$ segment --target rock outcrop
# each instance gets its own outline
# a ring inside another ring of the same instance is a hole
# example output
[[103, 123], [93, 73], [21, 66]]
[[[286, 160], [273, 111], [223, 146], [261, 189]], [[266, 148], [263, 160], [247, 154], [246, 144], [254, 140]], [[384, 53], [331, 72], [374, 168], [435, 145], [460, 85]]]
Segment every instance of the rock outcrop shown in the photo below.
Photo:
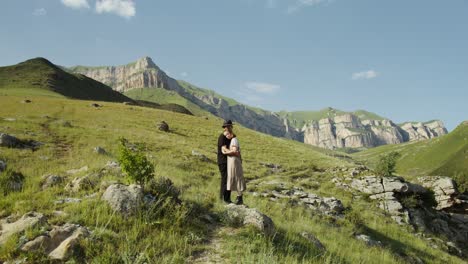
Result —
[[19, 234], [25, 231], [26, 229], [34, 227], [45, 223], [46, 219], [44, 215], [39, 213], [33, 212], [29, 212], [16, 221], [12, 222], [8, 219], [2, 219], [0, 222], [1, 227], [0, 232], [0, 246], [7, 242], [10, 237], [16, 234]]
[[397, 144], [410, 141], [429, 139], [447, 134], [447, 131], [441, 121], [433, 121], [429, 123], [419, 123], [415, 124], [407, 123], [400, 126], [396, 125], [390, 120], [362, 120], [353, 114], [348, 113], [336, 116], [332, 118], [325, 118], [318, 121], [311, 121], [302, 128], [304, 143], [324, 148], [332, 149], [339, 148], [366, 148], [389, 144]]
[[113, 210], [121, 213], [125, 215], [130, 215], [136, 212], [142, 203], [144, 195], [142, 187], [138, 185], [133, 184], [128, 186], [120, 184], [112, 184], [107, 188], [102, 197], [110, 206]]

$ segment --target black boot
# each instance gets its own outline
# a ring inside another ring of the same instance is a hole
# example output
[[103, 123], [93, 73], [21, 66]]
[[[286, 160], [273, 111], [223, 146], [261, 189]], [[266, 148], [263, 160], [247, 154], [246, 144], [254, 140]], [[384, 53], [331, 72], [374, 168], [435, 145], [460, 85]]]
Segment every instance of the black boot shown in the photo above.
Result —
[[243, 205], [243, 196], [237, 196], [236, 203], [236, 205]]
[[224, 193], [224, 202], [229, 204], [232, 203], [231, 198], [231, 191], [226, 190]]

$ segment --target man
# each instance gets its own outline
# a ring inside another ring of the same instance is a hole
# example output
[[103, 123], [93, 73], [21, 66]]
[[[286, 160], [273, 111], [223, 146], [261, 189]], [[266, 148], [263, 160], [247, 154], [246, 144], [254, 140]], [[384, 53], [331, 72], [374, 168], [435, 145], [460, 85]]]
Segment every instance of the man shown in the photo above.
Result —
[[231, 198], [231, 191], [227, 191], [227, 155], [223, 154], [222, 151], [223, 146], [230, 147], [231, 140], [226, 137], [227, 132], [232, 133], [233, 125], [232, 120], [228, 120], [223, 123], [222, 128], [225, 130], [220, 135], [218, 139], [218, 159], [217, 157], [219, 169], [221, 176], [220, 199], [227, 203], [232, 203]]

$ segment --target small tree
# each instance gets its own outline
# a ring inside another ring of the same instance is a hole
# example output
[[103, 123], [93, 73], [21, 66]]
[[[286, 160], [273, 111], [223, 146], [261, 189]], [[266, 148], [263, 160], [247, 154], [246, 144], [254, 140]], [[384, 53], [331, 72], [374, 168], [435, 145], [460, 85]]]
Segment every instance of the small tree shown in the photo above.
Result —
[[376, 174], [380, 176], [392, 176], [395, 171], [396, 164], [397, 160], [401, 155], [399, 152], [393, 151], [389, 153], [389, 154], [381, 156], [375, 170]]
[[130, 149], [127, 145], [128, 141], [124, 138], [119, 138], [119, 161], [123, 172], [125, 172], [130, 180], [139, 184], [143, 186], [149, 180], [154, 177], [154, 167], [139, 148], [134, 150]]

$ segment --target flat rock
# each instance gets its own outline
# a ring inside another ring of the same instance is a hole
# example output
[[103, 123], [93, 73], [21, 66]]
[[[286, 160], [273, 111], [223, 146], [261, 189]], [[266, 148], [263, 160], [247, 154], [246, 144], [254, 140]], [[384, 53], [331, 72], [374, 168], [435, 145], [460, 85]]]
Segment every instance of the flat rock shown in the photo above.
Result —
[[356, 239], [364, 242], [367, 246], [376, 247], [381, 247], [382, 245], [381, 241], [373, 240], [370, 236], [362, 234], [359, 234], [355, 236]]
[[51, 187], [56, 186], [60, 184], [64, 181], [63, 177], [56, 175], [44, 175], [43, 178], [42, 189], [46, 189]]
[[83, 177], [79, 177], [75, 178], [65, 186], [65, 191], [74, 192], [76, 193], [77, 192], [85, 190], [89, 190], [93, 188], [95, 185], [94, 181], [91, 180], [89, 176], [85, 176]]
[[315, 238], [317, 237], [312, 234], [307, 232], [302, 232], [301, 235], [303, 237], [308, 241], [314, 245], [315, 247], [321, 251], [325, 251], [326, 250], [325, 246], [321, 243], [319, 239]]
[[84, 166], [84, 167], [77, 169], [72, 169], [65, 172], [68, 174], [73, 174], [71, 175], [76, 174], [81, 172], [85, 172], [88, 171], [89, 167], [88, 166]]
[[6, 221], [1, 223], [0, 238], [0, 245], [2, 245], [13, 235], [21, 233], [25, 231], [26, 229], [34, 227], [45, 223], [46, 219], [44, 215], [39, 213], [33, 212], [29, 212], [21, 217], [19, 220], [10, 223]]
[[237, 223], [243, 225], [250, 225], [255, 227], [266, 235], [273, 235], [275, 232], [275, 226], [272, 220], [267, 216], [256, 209], [247, 207], [244, 205], [227, 204], [226, 207], [226, 216], [230, 222]]

